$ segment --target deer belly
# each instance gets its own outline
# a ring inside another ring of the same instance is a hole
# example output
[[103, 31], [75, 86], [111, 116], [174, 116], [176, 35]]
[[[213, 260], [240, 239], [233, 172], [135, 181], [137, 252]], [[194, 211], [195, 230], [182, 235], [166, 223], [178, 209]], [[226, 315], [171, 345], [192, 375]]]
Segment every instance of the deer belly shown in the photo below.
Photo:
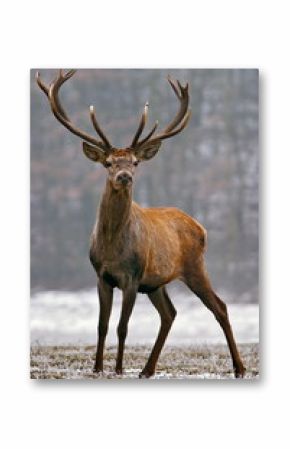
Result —
[[153, 291], [179, 277], [180, 277], [180, 264], [178, 259], [179, 255], [178, 249], [173, 252], [174, 256], [172, 256], [168, 250], [166, 252], [166, 245], [163, 245], [163, 251], [159, 253], [153, 250], [149, 255], [147, 259], [147, 264], [143, 273], [140, 283], [139, 291], [147, 293]]
[[138, 290], [141, 293], [149, 293], [170, 282], [179, 276], [177, 274], [173, 272], [170, 276], [163, 276], [156, 274], [152, 274], [148, 276], [145, 276], [141, 279]]

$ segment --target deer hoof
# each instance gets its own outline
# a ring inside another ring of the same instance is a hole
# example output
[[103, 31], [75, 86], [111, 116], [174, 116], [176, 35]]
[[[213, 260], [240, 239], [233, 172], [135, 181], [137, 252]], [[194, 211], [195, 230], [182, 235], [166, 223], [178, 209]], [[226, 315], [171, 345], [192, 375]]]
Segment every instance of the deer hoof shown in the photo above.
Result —
[[143, 378], [149, 378], [153, 376], [154, 374], [154, 372], [151, 373], [147, 371], [143, 371], [139, 373], [139, 377], [140, 379]]
[[103, 372], [103, 368], [102, 367], [94, 366], [93, 369], [93, 373], [102, 373]]
[[240, 368], [235, 370], [235, 377], [238, 378], [244, 378], [246, 371], [247, 370], [243, 367]]

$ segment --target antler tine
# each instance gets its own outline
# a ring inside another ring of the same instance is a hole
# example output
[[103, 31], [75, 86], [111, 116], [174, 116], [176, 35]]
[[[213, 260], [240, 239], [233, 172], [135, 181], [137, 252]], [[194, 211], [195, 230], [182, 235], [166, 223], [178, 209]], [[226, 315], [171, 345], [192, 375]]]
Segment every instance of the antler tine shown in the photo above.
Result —
[[110, 143], [101, 129], [97, 121], [95, 113], [94, 106], [91, 105], [90, 108], [90, 115], [92, 123], [96, 131], [100, 137], [106, 144], [108, 148], [112, 148], [112, 147]]
[[146, 102], [144, 108], [139, 125], [136, 133], [134, 137], [130, 146], [133, 148], [137, 143], [139, 138], [142, 133], [146, 123], [147, 119], [148, 110], [149, 104], [150, 103]]
[[159, 123], [160, 122], [156, 121], [152, 129], [147, 135], [146, 137], [141, 140], [138, 144], [139, 145], [141, 145], [150, 139], [151, 136], [153, 135], [157, 128]]
[[170, 77], [169, 74], [167, 78], [167, 79], [171, 86], [178, 99], [180, 99], [180, 94], [177, 87], [176, 86], [174, 82]]
[[70, 120], [64, 110], [60, 102], [58, 95], [59, 90], [63, 83], [69, 79], [75, 74], [76, 70], [69, 70], [68, 72], [64, 73], [62, 69], [60, 69], [58, 74], [52, 83], [48, 87], [41, 79], [38, 71], [36, 75], [36, 80], [38, 84], [41, 89], [46, 95], [48, 97], [52, 112], [59, 121], [68, 129], [74, 134], [80, 137], [86, 141], [94, 145], [102, 148], [104, 152], [108, 152], [112, 148], [108, 140], [100, 128], [98, 133], [101, 138], [103, 142], [98, 141], [98, 140], [85, 132], [76, 127]]
[[39, 71], [37, 71], [36, 74], [36, 79], [37, 83], [40, 88], [46, 95], [48, 98], [49, 88], [42, 80], [41, 80]]
[[[172, 80], [168, 76], [168, 80], [174, 92], [178, 98], [180, 102], [180, 108], [176, 116], [175, 117], [169, 124], [165, 129], [164, 132], [169, 132], [175, 128], [180, 122], [184, 117], [187, 111], [188, 107], [189, 100], [188, 89], [188, 83], [183, 87], [177, 79], [177, 81], [178, 89], [177, 87]], [[179, 87], [179, 92], [178, 90]]]
[[188, 122], [191, 116], [191, 109], [188, 109], [178, 127], [174, 129], [169, 132], [165, 132], [159, 135], [155, 136], [153, 140], [163, 140], [172, 137], [180, 132], [184, 129]]
[[65, 81], [72, 77], [75, 74], [77, 70], [76, 69], [72, 69], [67, 72], [67, 73], [63, 75], [62, 73], [62, 69], [60, 69], [60, 71], [64, 80]]
[[[55, 86], [54, 88], [58, 90], [59, 90], [62, 84], [70, 78], [76, 73], [76, 70], [71, 70], [64, 74], [62, 69], [59, 69], [59, 74], [51, 84], [50, 87], [53, 85]], [[68, 121], [69, 121], [69, 119], [62, 106], [59, 100], [58, 95], [55, 96], [55, 101], [58, 109], [63, 117]]]
[[179, 111], [174, 118], [169, 124], [161, 133], [153, 136], [159, 122], [156, 122], [153, 128], [145, 138], [138, 142], [138, 138], [139, 138], [144, 127], [142, 124], [142, 118], [138, 130], [135, 136], [131, 145], [133, 147], [139, 148], [147, 142], [154, 142], [169, 138], [177, 134], [183, 130], [187, 124], [191, 116], [191, 112], [188, 108], [189, 100], [188, 88], [189, 86], [187, 82], [183, 87], [179, 81], [173, 81], [168, 75], [168, 81], [178, 99], [180, 103]]
[[[174, 136], [183, 130], [186, 126], [191, 116], [191, 109], [188, 109], [188, 110], [180, 123], [178, 127], [169, 132], [156, 135], [151, 139], [150, 140], [151, 143], [154, 143], [158, 141], [164, 140], [166, 139]], [[149, 139], [145, 138], [147, 139], [144, 139], [138, 143], [137, 147], [141, 147], [141, 145], [147, 141], [149, 141]], [[154, 133], [150, 133], [151, 135]]]

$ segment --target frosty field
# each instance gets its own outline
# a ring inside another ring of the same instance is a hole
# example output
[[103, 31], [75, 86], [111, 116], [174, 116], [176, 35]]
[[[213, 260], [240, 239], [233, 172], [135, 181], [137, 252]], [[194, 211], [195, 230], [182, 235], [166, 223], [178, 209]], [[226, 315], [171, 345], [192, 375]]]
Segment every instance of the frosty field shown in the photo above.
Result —
[[[104, 374], [98, 375], [92, 373], [93, 359], [95, 351], [98, 310], [98, 301], [96, 289], [77, 292], [44, 292], [33, 296], [31, 300], [30, 316], [31, 336], [31, 377], [35, 379], [54, 379], [137, 378], [140, 370], [144, 367], [157, 335], [160, 323], [159, 316], [145, 295], [139, 295], [130, 321], [124, 360], [125, 371], [123, 376], [114, 375], [117, 338], [116, 329], [120, 313], [121, 303], [120, 292], [116, 292], [107, 340], [104, 363]], [[224, 336], [218, 324], [210, 312], [193, 295], [176, 292], [171, 295], [177, 311], [177, 315], [159, 360], [155, 379], [180, 379], [184, 378], [233, 379], [232, 364]], [[258, 353], [259, 331], [259, 308], [257, 304], [228, 304], [228, 310], [235, 336], [247, 369], [247, 378], [256, 378], [259, 372]]]
[[[95, 348], [91, 346], [33, 346], [31, 350], [31, 379], [138, 379], [138, 375], [144, 365], [150, 350], [147, 346], [128, 347], [125, 352], [124, 363], [124, 372], [123, 376], [114, 374], [116, 347], [110, 347], [105, 351], [104, 366], [104, 373], [95, 375], [92, 370]], [[223, 345], [205, 345], [201, 346], [181, 347], [166, 347], [161, 354], [155, 376], [150, 379], [234, 379], [230, 356], [227, 348]], [[242, 344], [240, 348], [242, 358], [247, 368], [246, 380], [258, 378], [259, 372], [258, 344]]]

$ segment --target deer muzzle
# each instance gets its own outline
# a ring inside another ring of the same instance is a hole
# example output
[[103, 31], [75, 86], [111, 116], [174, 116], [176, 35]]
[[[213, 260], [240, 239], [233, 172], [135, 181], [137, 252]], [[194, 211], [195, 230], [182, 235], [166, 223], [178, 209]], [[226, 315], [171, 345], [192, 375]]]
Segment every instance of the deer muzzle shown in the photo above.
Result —
[[130, 172], [126, 171], [121, 171], [116, 175], [116, 179], [117, 183], [119, 183], [123, 185], [127, 185], [132, 183], [133, 180], [132, 175]]

